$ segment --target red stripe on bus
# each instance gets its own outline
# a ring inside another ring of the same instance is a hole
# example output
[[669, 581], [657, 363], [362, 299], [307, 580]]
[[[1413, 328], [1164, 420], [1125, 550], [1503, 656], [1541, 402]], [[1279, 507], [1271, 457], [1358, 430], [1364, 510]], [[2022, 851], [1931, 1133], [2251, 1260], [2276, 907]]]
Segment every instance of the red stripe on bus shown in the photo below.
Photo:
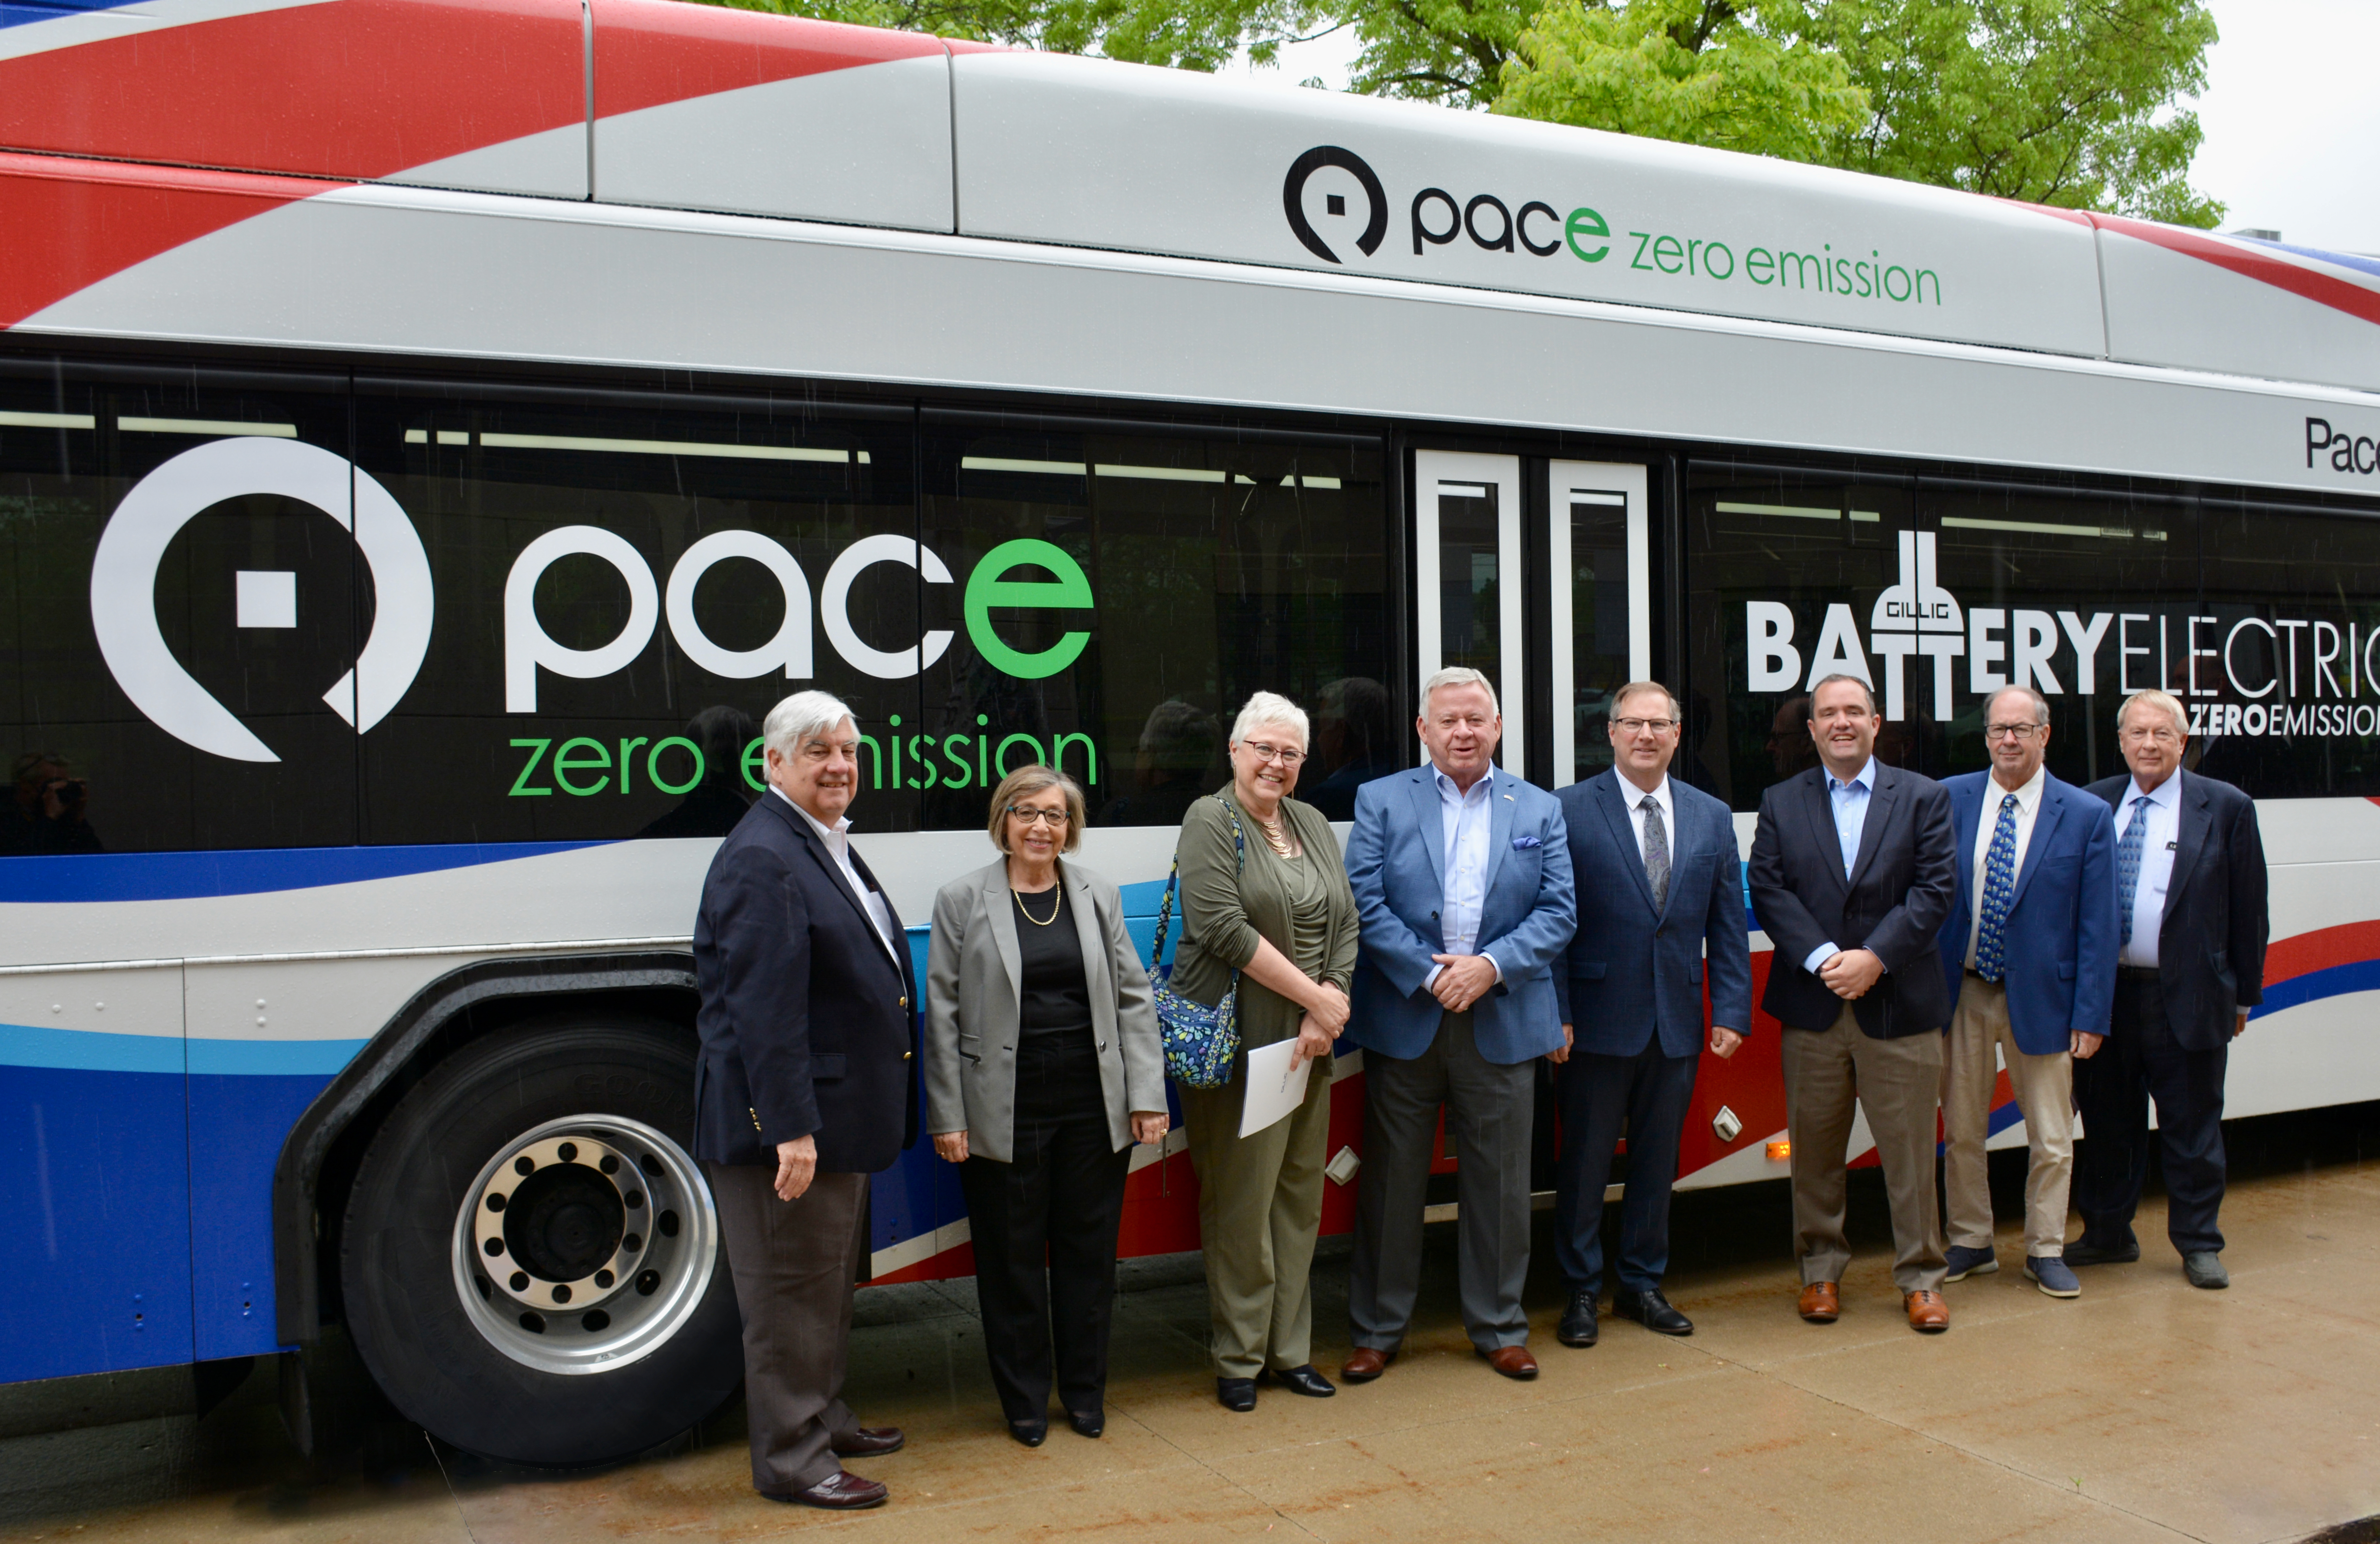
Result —
[[0, 229], [9, 233], [0, 251], [0, 329], [5, 329], [105, 277], [217, 230], [344, 184], [296, 178], [118, 164], [0, 152]]
[[585, 24], [576, 0], [334, 0], [328, 3], [191, 23], [0, 61], [0, 145], [65, 154], [349, 178], [373, 178], [531, 134], [585, 121]]
[[2338, 966], [2380, 959], [2380, 920], [2344, 923], [2274, 940], [2267, 947], [2264, 982], [2268, 985]]
[[2374, 323], [2380, 323], [2380, 292], [2298, 264], [2279, 255], [2214, 240], [2193, 232], [2112, 215], [2095, 214], [2090, 217], [2099, 227], [2190, 256]]
[[771, 82], [896, 59], [941, 55], [944, 46], [937, 38], [670, 0], [595, 0], [597, 115], [606, 116]]

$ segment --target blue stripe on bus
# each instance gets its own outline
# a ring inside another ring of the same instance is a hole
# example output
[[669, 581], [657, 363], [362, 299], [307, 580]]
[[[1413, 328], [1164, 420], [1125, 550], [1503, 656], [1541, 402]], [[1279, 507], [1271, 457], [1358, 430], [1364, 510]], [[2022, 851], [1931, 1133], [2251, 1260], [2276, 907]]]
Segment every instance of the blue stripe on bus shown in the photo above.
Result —
[[0, 903], [43, 903], [206, 899], [323, 887], [468, 867], [608, 845], [602, 842], [560, 841], [176, 852], [0, 857]]
[[19, 0], [0, 3], [0, 29], [49, 20], [96, 10], [124, 8], [137, 0], [46, 0], [38, 4], [29, 4]]
[[2322, 998], [2363, 991], [2380, 990], [2380, 959], [2352, 961], [2300, 975], [2265, 987], [2262, 1004], [2249, 1011], [2252, 1019]]
[[334, 1076], [368, 1042], [355, 1039], [284, 1041], [211, 1039], [68, 1030], [0, 1023], [0, 1066], [103, 1072], [252, 1076]]

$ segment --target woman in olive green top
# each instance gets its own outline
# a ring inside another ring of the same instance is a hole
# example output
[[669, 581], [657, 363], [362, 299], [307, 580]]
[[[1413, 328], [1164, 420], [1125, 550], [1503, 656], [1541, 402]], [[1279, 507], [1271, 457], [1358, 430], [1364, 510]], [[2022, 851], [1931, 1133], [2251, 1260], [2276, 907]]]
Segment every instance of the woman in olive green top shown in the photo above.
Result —
[[[1262, 1374], [1298, 1393], [1324, 1397], [1336, 1391], [1311, 1365], [1309, 1271], [1319, 1223], [1329, 1122], [1330, 1047], [1346, 1024], [1360, 928], [1336, 835], [1320, 811], [1292, 799], [1309, 739], [1306, 715], [1285, 697], [1259, 692], [1241, 709], [1231, 738], [1232, 786], [1194, 802], [1181, 827], [1178, 856], [1184, 935], [1176, 954], [1172, 985], [1196, 1002], [1218, 1003], [1238, 970], [1237, 1020], [1244, 1049], [1296, 1038], [1299, 1059], [1318, 1058], [1301, 1105], [1287, 1117], [1244, 1139], [1239, 1136], [1245, 1083], [1245, 1056], [1225, 1086], [1213, 1090], [1179, 1089], [1189, 1151], [1200, 1183], [1199, 1209], [1219, 1401], [1234, 1411], [1252, 1410]], [[1234, 848], [1233, 816], [1245, 836], [1245, 861]]]

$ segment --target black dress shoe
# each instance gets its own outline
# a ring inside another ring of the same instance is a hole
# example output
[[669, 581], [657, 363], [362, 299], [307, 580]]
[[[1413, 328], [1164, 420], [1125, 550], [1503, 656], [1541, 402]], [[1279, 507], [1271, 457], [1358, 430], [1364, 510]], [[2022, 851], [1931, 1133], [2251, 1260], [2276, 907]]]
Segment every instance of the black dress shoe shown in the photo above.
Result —
[[1309, 1363], [1293, 1369], [1271, 1370], [1266, 1375], [1273, 1381], [1293, 1393], [1309, 1397], [1329, 1397], [1335, 1394], [1337, 1389]]
[[813, 1486], [788, 1493], [760, 1492], [767, 1499], [775, 1502], [795, 1503], [831, 1510], [857, 1510], [883, 1504], [889, 1492], [883, 1483], [868, 1480], [846, 1471], [840, 1471]]
[[1224, 1407], [1238, 1413], [1252, 1411], [1257, 1404], [1256, 1384], [1254, 1379], [1226, 1378], [1220, 1377], [1216, 1380], [1217, 1398]]
[[2062, 1257], [2068, 1266], [2076, 1268], [2107, 1264], [2137, 1262], [2141, 1258], [2141, 1251], [2137, 1242], [2126, 1248], [2109, 1248], [2087, 1242], [2079, 1241], [2065, 1247]]
[[1588, 1347], [1597, 1345], [1599, 1332], [1597, 1292], [1589, 1289], [1574, 1289], [1558, 1326], [1557, 1338], [1563, 1345], [1575, 1347]]
[[1068, 1422], [1073, 1430], [1083, 1437], [1096, 1439], [1102, 1435], [1104, 1428], [1104, 1413], [1101, 1409], [1087, 1411], [1068, 1411]]
[[868, 1429], [857, 1428], [851, 1430], [834, 1434], [831, 1440], [831, 1451], [839, 1457], [884, 1454], [898, 1451], [905, 1445], [905, 1433], [898, 1428]]
[[1691, 1335], [1694, 1327], [1691, 1321], [1669, 1303], [1658, 1288], [1639, 1293], [1616, 1292], [1613, 1304], [1615, 1315], [1637, 1321], [1656, 1333], [1677, 1336]]
[[1048, 1432], [1048, 1420], [1044, 1417], [1038, 1419], [1011, 1419], [1007, 1424], [1010, 1434], [1018, 1442], [1028, 1447], [1038, 1447], [1045, 1441]]

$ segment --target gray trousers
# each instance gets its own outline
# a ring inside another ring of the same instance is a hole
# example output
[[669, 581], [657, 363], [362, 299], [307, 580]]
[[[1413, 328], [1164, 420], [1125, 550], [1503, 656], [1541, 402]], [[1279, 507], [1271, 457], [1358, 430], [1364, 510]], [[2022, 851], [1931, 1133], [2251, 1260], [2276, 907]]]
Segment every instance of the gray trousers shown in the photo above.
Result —
[[754, 1489], [767, 1494], [783, 1495], [816, 1485], [841, 1471], [830, 1444], [834, 1434], [854, 1430], [858, 1423], [841, 1397], [846, 1372], [853, 1299], [868, 1185], [867, 1175], [819, 1173], [804, 1194], [791, 1202], [780, 1200], [773, 1190], [776, 1166], [706, 1164], [742, 1318], [748, 1430]]
[[1822, 1031], [1783, 1028], [1779, 1046], [1787, 1101], [1795, 1248], [1803, 1283], [1839, 1283], [1852, 1257], [1845, 1232], [1847, 1149], [1856, 1106], [1865, 1114], [1884, 1173], [1896, 1247], [1893, 1278], [1901, 1293], [1940, 1289], [1947, 1271], [1936, 1188], [1937, 1120], [1944, 1054], [1942, 1034], [1934, 1031], [1884, 1041], [1865, 1035], [1848, 1003], [1833, 1025]]
[[1420, 1056], [1406, 1060], [1366, 1050], [1365, 1146], [1350, 1281], [1350, 1321], [1354, 1345], [1386, 1350], [1399, 1346], [1412, 1317], [1419, 1285], [1426, 1188], [1441, 1104], [1457, 1154], [1460, 1307], [1470, 1339], [1484, 1351], [1526, 1343], [1529, 1326], [1521, 1303], [1530, 1248], [1530, 1164], [1535, 1113], [1535, 1059], [1501, 1066], [1481, 1058], [1468, 1013], [1444, 1015], [1432, 1045]]

